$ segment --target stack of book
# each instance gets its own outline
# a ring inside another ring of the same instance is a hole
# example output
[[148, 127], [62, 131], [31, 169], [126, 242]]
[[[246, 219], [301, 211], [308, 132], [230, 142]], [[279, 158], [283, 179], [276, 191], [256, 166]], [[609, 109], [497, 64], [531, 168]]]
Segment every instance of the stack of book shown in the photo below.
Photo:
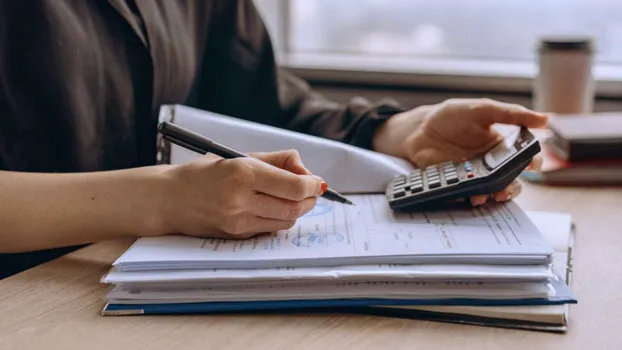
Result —
[[[553, 268], [555, 249], [542, 235], [528, 215], [512, 202], [471, 209], [414, 213], [394, 213], [382, 195], [354, 195], [356, 207], [320, 200], [314, 210], [299, 220], [292, 229], [245, 240], [206, 239], [178, 236], [139, 239], [114, 264], [101, 282], [112, 284], [103, 315], [243, 312], [306, 311], [353, 311], [384, 315], [417, 317], [460, 313], [465, 317], [475, 312], [472, 307], [490, 307], [488, 318], [497, 312], [499, 320], [511, 313], [523, 313], [522, 319], [544, 313], [544, 322], [523, 319], [523, 324], [558, 330], [564, 327], [562, 311], [553, 307], [577, 302], [562, 275]], [[511, 308], [535, 306], [541, 309], [522, 310]], [[521, 317], [515, 314], [513, 322], [519, 322]], [[429, 306], [449, 308], [435, 309]]]
[[544, 161], [541, 172], [527, 172], [523, 174], [523, 178], [530, 181], [552, 185], [587, 185], [591, 186], [600, 185], [622, 185], [622, 113], [598, 113], [589, 115], [571, 115], [555, 116], [551, 118], [549, 130], [540, 133]]

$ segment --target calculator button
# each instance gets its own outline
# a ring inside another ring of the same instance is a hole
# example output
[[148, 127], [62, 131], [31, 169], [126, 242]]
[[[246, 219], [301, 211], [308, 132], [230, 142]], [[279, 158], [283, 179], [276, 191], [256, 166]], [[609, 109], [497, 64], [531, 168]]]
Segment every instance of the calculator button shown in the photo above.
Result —
[[473, 169], [470, 163], [468, 162], [464, 164], [464, 167], [467, 172], [471, 172]]
[[404, 179], [397, 179], [399, 180], [395, 180], [394, 184], [397, 185], [401, 185], [406, 183], [406, 180]]
[[429, 182], [428, 185], [431, 189], [440, 187], [441, 185], [440, 181], [439, 180], [436, 180]]
[[457, 183], [459, 180], [457, 176], [451, 176], [453, 177], [448, 177], [446, 178], [446, 182], [449, 184]]
[[402, 190], [408, 186], [407, 184], [403, 184], [399, 185], [395, 185], [393, 188], [394, 191], [397, 191]]
[[407, 194], [403, 191], [396, 191], [398, 192], [393, 192], [393, 197], [396, 198], [404, 197]]
[[412, 185], [411, 188], [411, 192], [413, 193], [417, 193], [422, 191], [423, 190], [423, 186], [422, 184], [418, 184], [416, 185]]

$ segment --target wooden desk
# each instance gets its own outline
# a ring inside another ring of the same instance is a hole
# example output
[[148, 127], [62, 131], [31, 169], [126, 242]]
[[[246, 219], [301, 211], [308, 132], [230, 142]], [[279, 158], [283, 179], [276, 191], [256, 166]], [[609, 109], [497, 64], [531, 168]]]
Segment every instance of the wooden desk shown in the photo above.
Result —
[[579, 304], [571, 307], [570, 331], [563, 335], [437, 323], [422, 321], [351, 315], [197, 316], [141, 316], [103, 317], [99, 315], [106, 286], [99, 285], [99, 279], [130, 242], [109, 242], [97, 244], [0, 282], [0, 349], [170, 349], [216, 349], [220, 348], [243, 349], [382, 349], [447, 348], [478, 349], [618, 349], [622, 347], [622, 215], [622, 189], [568, 189], [525, 186], [524, 193], [516, 200], [527, 210], [546, 210], [570, 212], [574, 217], [577, 227], [573, 289], [578, 296]]

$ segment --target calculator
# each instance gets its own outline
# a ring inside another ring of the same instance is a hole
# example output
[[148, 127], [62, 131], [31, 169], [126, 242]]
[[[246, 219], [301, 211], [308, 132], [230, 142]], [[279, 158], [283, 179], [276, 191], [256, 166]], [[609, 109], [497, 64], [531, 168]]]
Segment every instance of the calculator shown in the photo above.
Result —
[[534, 135], [526, 128], [522, 127], [507, 137], [490, 151], [478, 158], [458, 162], [450, 161], [420, 169], [416, 169], [405, 175], [396, 176], [387, 187], [386, 192], [390, 207], [394, 210], [401, 211], [416, 210], [448, 205], [456, 199], [465, 198], [469, 196], [499, 192], [511, 184], [530, 163], [534, 156], [541, 152], [540, 144]]

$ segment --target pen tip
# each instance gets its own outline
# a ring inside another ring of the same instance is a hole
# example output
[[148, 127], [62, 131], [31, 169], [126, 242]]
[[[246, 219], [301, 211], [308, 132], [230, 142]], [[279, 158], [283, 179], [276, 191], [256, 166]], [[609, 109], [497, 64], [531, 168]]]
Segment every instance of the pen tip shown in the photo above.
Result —
[[350, 205], [354, 205], [354, 203], [348, 200], [344, 200], [346, 201], [343, 203]]

